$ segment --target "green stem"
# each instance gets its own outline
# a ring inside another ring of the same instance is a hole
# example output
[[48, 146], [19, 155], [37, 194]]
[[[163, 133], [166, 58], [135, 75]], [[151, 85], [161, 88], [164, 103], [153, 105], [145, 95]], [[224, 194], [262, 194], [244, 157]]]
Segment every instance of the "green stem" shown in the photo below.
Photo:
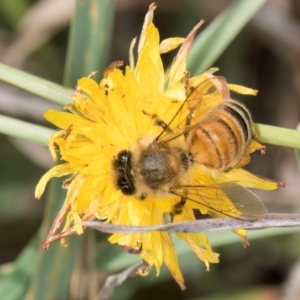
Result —
[[[16, 119], [2, 115], [0, 115], [0, 133], [15, 137], [21, 138], [42, 145], [47, 145], [50, 137], [55, 131], [55, 130]], [[254, 124], [256, 132], [260, 141], [263, 143], [271, 144], [279, 146], [291, 147], [296, 149], [300, 149], [300, 131], [267, 125], [261, 124]]]
[[42, 145], [47, 145], [49, 140], [51, 136], [54, 132], [54, 130], [38, 125], [33, 124], [2, 115], [0, 115], [0, 133], [5, 134], [10, 136], [24, 139]]
[[260, 124], [255, 124], [255, 129], [259, 139], [262, 143], [273, 144], [273, 145], [289, 147], [300, 149], [300, 131], [296, 130], [278, 127], [268, 125]]
[[71, 102], [71, 96], [74, 92], [74, 90], [68, 89], [63, 86], [41, 78], [19, 70], [3, 64], [0, 64], [0, 80], [7, 83], [41, 97], [62, 105], [64, 105]]

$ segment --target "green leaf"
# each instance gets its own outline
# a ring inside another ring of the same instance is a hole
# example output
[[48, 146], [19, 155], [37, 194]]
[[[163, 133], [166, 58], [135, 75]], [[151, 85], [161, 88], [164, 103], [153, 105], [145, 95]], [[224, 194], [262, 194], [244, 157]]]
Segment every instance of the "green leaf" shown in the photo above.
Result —
[[203, 30], [195, 40], [188, 57], [188, 69], [193, 75], [200, 74], [207, 70], [216, 60], [242, 29], [263, 5], [265, 4], [266, 0], [257, 0], [253, 1], [245, 0], [239, 0], [233, 2], [227, 9], [220, 14], [210, 23], [208, 27]]
[[69, 291], [69, 284], [74, 265], [75, 258], [81, 241], [79, 236], [74, 236], [68, 239], [69, 244], [69, 248], [63, 248], [59, 242], [52, 244], [48, 251], [39, 250], [35, 261], [33, 281], [31, 286], [27, 293], [28, 299], [44, 300], [51, 299], [66, 299]]
[[24, 296], [31, 280], [34, 274], [34, 270], [33, 266], [35, 263], [38, 245], [38, 238], [36, 234], [35, 237], [31, 240], [15, 262], [1, 266], [0, 271], [0, 299], [13, 300], [24, 299]]
[[51, 245], [48, 251], [43, 251], [42, 244], [45, 240], [54, 219], [63, 204], [65, 196], [65, 191], [61, 189], [61, 179], [54, 179], [50, 182], [47, 197], [47, 203], [42, 225], [40, 228], [39, 237], [37, 248], [37, 254], [31, 267], [34, 268], [34, 272], [29, 289], [27, 291], [27, 299], [34, 300], [45, 299], [67, 299], [67, 295], [69, 290], [69, 282], [72, 272], [76, 255], [81, 241], [80, 236], [73, 236], [68, 239], [69, 245], [67, 248], [62, 247], [59, 242], [51, 244]]

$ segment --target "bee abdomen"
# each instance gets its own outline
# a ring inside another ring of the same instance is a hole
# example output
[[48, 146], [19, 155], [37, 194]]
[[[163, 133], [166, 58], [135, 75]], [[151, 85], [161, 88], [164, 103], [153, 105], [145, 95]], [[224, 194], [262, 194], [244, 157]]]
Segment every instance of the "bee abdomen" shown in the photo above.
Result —
[[217, 106], [207, 113], [207, 116], [201, 121], [200, 121], [193, 134], [191, 142], [190, 152], [192, 155], [194, 162], [209, 168], [221, 171], [227, 171], [238, 163], [241, 159], [252, 137], [252, 121], [251, 116], [247, 108], [242, 103], [232, 100], [228, 100]]
[[249, 111], [242, 103], [232, 100], [226, 101], [226, 105], [223, 105], [225, 111], [229, 113], [236, 121], [240, 130], [242, 131], [245, 143], [248, 144], [252, 137], [252, 129], [251, 127], [252, 123], [252, 119]]

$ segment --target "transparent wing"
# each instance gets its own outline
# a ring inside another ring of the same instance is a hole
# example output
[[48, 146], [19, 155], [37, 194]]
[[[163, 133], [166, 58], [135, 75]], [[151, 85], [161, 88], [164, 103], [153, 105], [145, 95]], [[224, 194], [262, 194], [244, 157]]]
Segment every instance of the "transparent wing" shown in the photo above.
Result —
[[187, 133], [194, 128], [205, 113], [222, 101], [230, 98], [230, 94], [227, 85], [226, 79], [222, 77], [211, 77], [213, 78], [199, 79], [192, 79], [188, 81], [186, 89], [187, 91], [187, 99], [181, 104], [176, 113], [167, 124], [167, 129], [164, 129], [157, 138], [158, 141], [163, 142], [167, 142]]
[[206, 186], [190, 186], [180, 187], [179, 189], [175, 189], [173, 194], [186, 198], [186, 206], [195, 209], [199, 209], [202, 214], [209, 214], [215, 217], [230, 217], [247, 221], [254, 221], [263, 217], [267, 212], [266, 207], [256, 195], [248, 189], [234, 182], [233, 182], [219, 184]]
[[229, 99], [230, 97], [230, 93], [228, 88], [226, 78], [218, 76], [216, 77], [209, 78], [203, 81], [198, 85], [196, 80], [195, 82], [191, 81], [191, 85], [190, 92], [187, 96], [187, 105], [189, 110], [189, 114], [194, 115], [197, 110], [202, 106], [205, 105], [209, 107], [214, 106], [218, 102]]

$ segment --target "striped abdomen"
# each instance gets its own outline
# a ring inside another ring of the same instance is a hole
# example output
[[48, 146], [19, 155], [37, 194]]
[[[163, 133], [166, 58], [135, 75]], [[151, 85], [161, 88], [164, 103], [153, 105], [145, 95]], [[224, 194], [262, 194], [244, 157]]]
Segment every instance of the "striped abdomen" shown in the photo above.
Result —
[[232, 100], [227, 100], [215, 107], [210, 111], [209, 111], [204, 119], [200, 121], [191, 138], [190, 151], [193, 157], [193, 161], [205, 167], [221, 171], [226, 171], [238, 164], [244, 155], [246, 149], [252, 137], [252, 121], [251, 116], [247, 108], [242, 103]]

